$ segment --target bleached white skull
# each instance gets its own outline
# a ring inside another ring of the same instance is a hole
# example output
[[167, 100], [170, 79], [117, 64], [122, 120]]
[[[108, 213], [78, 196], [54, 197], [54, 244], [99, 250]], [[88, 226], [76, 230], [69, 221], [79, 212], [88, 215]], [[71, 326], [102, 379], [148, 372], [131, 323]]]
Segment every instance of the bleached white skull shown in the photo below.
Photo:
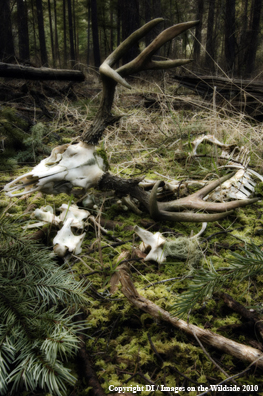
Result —
[[36, 191], [40, 191], [49, 194], [54, 194], [65, 193], [70, 194], [74, 187], [81, 187], [86, 190], [96, 185], [103, 174], [103, 161], [101, 157], [97, 157], [95, 151], [95, 146], [81, 142], [74, 145], [63, 145], [55, 148], [49, 157], [43, 160], [29, 172], [19, 177], [5, 186], [4, 189], [9, 197], [18, 196]]

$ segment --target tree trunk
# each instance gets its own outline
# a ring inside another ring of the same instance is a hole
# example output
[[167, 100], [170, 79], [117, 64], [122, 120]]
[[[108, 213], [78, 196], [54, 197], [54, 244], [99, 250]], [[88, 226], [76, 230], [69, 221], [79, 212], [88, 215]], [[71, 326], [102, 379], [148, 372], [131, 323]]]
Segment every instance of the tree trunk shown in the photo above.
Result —
[[19, 53], [19, 58], [28, 62], [30, 58], [29, 43], [28, 27], [27, 10], [26, 3], [22, 0], [17, 0], [17, 17], [18, 31]]
[[113, 7], [114, 5], [112, 0], [110, 2], [110, 53], [113, 52], [114, 42], [114, 26], [113, 11]]
[[248, 45], [245, 57], [246, 63], [246, 76], [250, 76], [254, 70], [255, 66], [256, 54], [258, 46], [258, 37], [260, 29], [260, 19], [262, 4], [262, 0], [253, 0], [252, 7], [252, 19], [251, 19], [249, 36]]
[[58, 59], [59, 67], [61, 67], [60, 53], [59, 49], [58, 36], [58, 32], [57, 17], [57, 13], [56, 0], [54, 0], [54, 13], [55, 31], [55, 54], [56, 62]]
[[67, 42], [67, 28], [66, 11], [66, 0], [63, 0], [63, 30], [64, 36], [63, 34], [64, 44], [64, 67], [66, 67], [68, 59]]
[[240, 77], [244, 74], [244, 55], [247, 45], [247, 37], [248, 17], [248, 0], [243, 0], [242, 8], [241, 27], [241, 32], [239, 36], [238, 45], [238, 63], [237, 72]]
[[1, 0], [0, 5], [0, 59], [3, 60], [7, 59], [10, 57], [14, 57], [15, 55], [13, 38], [12, 31], [11, 15], [10, 8], [10, 1], [8, 0]]
[[36, 60], [38, 56], [37, 51], [37, 47], [36, 30], [36, 26], [35, 19], [36, 21], [35, 15], [34, 0], [31, 0], [31, 4], [32, 20], [33, 31], [34, 43], [34, 50], [35, 60]]
[[88, 17], [88, 21], [87, 38], [87, 65], [90, 65], [90, 30], [91, 14], [91, 4], [90, 0], [87, 0]]
[[[122, 42], [129, 36], [133, 33], [133, 31], [139, 29], [139, 4], [138, 0], [123, 0], [121, 3], [121, 9], [122, 31]], [[130, 62], [133, 59], [139, 54], [139, 48], [137, 43], [123, 56], [123, 64]]]
[[71, 0], [68, 0], [68, 20], [69, 32], [70, 50], [70, 60], [71, 66], [74, 66], [76, 61], [75, 58], [74, 42], [73, 27], [72, 11], [72, 7]]
[[99, 68], [101, 63], [100, 54], [99, 38], [98, 31], [98, 24], [97, 5], [97, 1], [95, 0], [91, 0], [91, 13], [92, 27], [93, 43], [93, 47], [94, 61], [95, 67]]
[[215, 55], [214, 46], [214, 18], [215, 4], [215, 0], [209, 0], [209, 7], [208, 18], [207, 29], [206, 48], [206, 52], [205, 61], [206, 67], [210, 69], [210, 70], [214, 70], [214, 53]]
[[45, 33], [44, 26], [43, 15], [42, 0], [36, 0], [37, 13], [38, 23], [39, 40], [40, 46], [41, 60], [41, 64], [44, 66], [48, 66], [48, 60], [46, 46]]
[[[151, 0], [144, 0], [144, 9], [145, 23], [149, 22], [151, 19]], [[145, 36], [145, 46], [147, 46], [149, 45], [151, 41], [151, 37], [149, 33]]]
[[234, 70], [235, 60], [235, 42], [236, 44], [235, 35], [235, 0], [228, 0], [227, 2], [226, 0], [225, 17], [225, 52], [226, 72], [232, 74], [233, 74]]
[[50, 0], [48, 0], [48, 4], [49, 20], [50, 37], [51, 48], [52, 54], [53, 65], [54, 67], [56, 66], [56, 62], [55, 55], [54, 46], [53, 31], [52, 22], [51, 7]]
[[194, 51], [194, 58], [196, 62], [199, 62], [200, 60], [201, 46], [201, 37], [203, 21], [204, 1], [205, 0], [198, 0], [197, 9], [196, 20], [198, 20], [200, 21], [198, 25], [197, 24], [195, 32]]

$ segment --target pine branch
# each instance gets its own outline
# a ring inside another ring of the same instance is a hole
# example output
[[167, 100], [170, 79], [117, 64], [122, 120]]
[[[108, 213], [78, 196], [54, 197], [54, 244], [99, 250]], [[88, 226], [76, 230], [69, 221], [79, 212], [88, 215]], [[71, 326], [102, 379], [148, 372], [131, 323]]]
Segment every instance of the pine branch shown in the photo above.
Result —
[[194, 308], [197, 303], [201, 303], [211, 298], [213, 294], [220, 290], [226, 283], [230, 283], [236, 280], [242, 281], [249, 278], [252, 278], [263, 273], [263, 253], [257, 245], [252, 243], [246, 248], [240, 249], [240, 253], [233, 252], [230, 261], [228, 259], [229, 267], [225, 268], [223, 274], [222, 272], [218, 273], [214, 268], [211, 261], [211, 270], [201, 269], [195, 270], [192, 274], [192, 281], [187, 290], [180, 295], [176, 303], [172, 305], [172, 312], [174, 316], [182, 317], [186, 315]]
[[63, 365], [63, 361], [75, 355], [80, 346], [79, 332], [83, 332], [87, 327], [86, 321], [74, 322], [73, 318], [78, 314], [77, 309], [80, 305], [88, 301], [85, 291], [88, 287], [84, 285], [85, 280], [75, 282], [68, 269], [58, 266], [48, 250], [35, 242], [26, 240], [18, 231], [17, 223], [10, 224], [3, 216], [0, 220], [0, 234], [1, 238], [0, 251], [0, 394], [5, 395], [8, 390], [15, 395], [22, 388], [29, 390], [41, 388], [56, 396], [67, 390], [67, 385], [73, 385], [76, 379]]

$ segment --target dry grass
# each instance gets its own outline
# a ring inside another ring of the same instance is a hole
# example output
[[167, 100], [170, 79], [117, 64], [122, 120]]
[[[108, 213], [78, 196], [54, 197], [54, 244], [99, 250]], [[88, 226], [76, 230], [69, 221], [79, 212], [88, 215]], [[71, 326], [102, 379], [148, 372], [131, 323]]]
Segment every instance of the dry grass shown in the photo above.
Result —
[[[233, 109], [226, 100], [224, 108], [218, 107], [190, 93], [174, 84], [170, 84], [168, 76], [164, 74], [162, 79], [156, 82], [152, 79], [138, 77], [132, 81], [132, 90], [130, 91], [122, 87], [117, 87], [113, 113], [124, 114], [118, 125], [108, 128], [103, 137], [102, 143], [107, 152], [112, 171], [121, 176], [145, 176], [153, 178], [160, 178], [160, 174], [170, 179], [184, 178], [189, 175], [188, 161], [180, 162], [176, 161], [179, 152], [191, 154], [190, 142], [200, 135], [205, 134], [211, 134], [224, 143], [234, 143], [248, 148], [251, 155], [250, 165], [254, 166], [259, 172], [263, 173], [263, 156], [262, 125], [256, 122], [244, 114]], [[76, 138], [89, 128], [95, 116], [100, 100], [100, 94], [95, 90], [94, 96], [89, 101], [81, 99], [77, 104], [68, 102], [61, 103], [53, 101], [52, 106], [56, 113], [52, 128], [52, 132], [58, 132], [62, 138]], [[146, 108], [144, 104], [146, 96], [155, 99], [152, 107]]]

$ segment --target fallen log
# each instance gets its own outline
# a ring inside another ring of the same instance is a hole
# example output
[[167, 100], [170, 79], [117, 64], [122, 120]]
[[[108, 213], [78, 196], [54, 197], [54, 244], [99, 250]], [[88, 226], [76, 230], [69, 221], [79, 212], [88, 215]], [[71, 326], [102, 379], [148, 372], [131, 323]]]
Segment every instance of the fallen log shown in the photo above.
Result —
[[257, 368], [263, 369], [263, 355], [261, 351], [246, 345], [238, 343], [220, 335], [199, 327], [195, 325], [189, 324], [185, 321], [172, 316], [169, 312], [163, 309], [151, 301], [140, 295], [136, 289], [131, 279], [127, 265], [123, 264], [117, 267], [116, 273], [122, 286], [121, 290], [130, 303], [149, 314], [158, 321], [162, 320], [181, 330], [192, 337], [197, 337], [202, 342], [219, 350], [243, 361], [246, 361], [256, 365]]
[[211, 102], [215, 94], [216, 103], [219, 107], [223, 106], [227, 106], [238, 111], [246, 113], [255, 119], [262, 118], [263, 110], [263, 84], [261, 81], [234, 79], [216, 76], [194, 75], [185, 75], [183, 76], [173, 75], [172, 79], [178, 81], [180, 85], [193, 91], [205, 99]]
[[27, 66], [10, 64], [6, 63], [0, 62], [0, 77], [33, 80], [54, 80], [59, 81], [68, 80], [77, 82], [81, 82], [85, 80], [85, 76], [81, 71], [77, 70], [52, 69], [50, 68], [36, 68]]

